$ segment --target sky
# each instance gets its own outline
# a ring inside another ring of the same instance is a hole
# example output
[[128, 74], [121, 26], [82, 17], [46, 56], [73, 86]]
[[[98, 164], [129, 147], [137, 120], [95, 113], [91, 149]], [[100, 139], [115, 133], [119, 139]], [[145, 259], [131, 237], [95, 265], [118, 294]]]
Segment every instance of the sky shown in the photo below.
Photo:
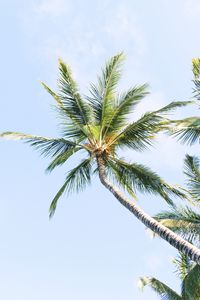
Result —
[[[123, 1], [113, 0], [89, 1], [39, 0], [29, 1], [0, 0], [0, 29], [1, 37], [0, 60], [1, 69], [0, 76], [1, 88], [0, 131], [16, 131], [54, 137], [59, 135], [58, 121], [52, 107], [53, 101], [40, 84], [40, 79], [55, 89], [58, 72], [58, 56], [70, 65], [83, 95], [86, 94], [90, 83], [94, 82], [106, 60], [115, 54], [123, 50], [127, 57], [119, 91], [126, 89], [136, 84], [149, 83], [151, 93], [138, 107], [135, 118], [146, 111], [158, 108], [174, 100], [189, 100], [192, 94], [192, 84], [191, 59], [200, 55], [200, 43], [198, 36], [200, 5], [199, 0], [164, 0], [142, 1], [128, 0]], [[98, 179], [94, 179], [93, 184], [81, 194], [66, 196], [61, 199], [54, 217], [50, 222], [48, 216], [48, 206], [64, 180], [67, 170], [74, 165], [74, 161], [48, 175], [44, 171], [48, 163], [48, 159], [44, 159], [26, 145], [20, 142], [0, 140], [0, 147], [0, 277], [0, 298], [7, 300], [68, 300], [132, 300], [160, 299], [147, 287], [142, 293], [137, 286], [138, 277], [146, 275], [155, 276], [179, 292], [180, 285], [171, 262], [176, 253], [167, 243], [159, 239], [152, 239], [143, 225], [114, 199], [112, 195], [101, 186]], [[142, 154], [128, 151], [122, 155], [127, 159], [148, 165], [170, 183], [184, 184], [183, 161], [185, 154], [198, 154], [198, 146], [188, 147], [182, 145], [170, 137], [160, 136], [154, 148]], [[151, 215], [168, 207], [162, 199], [139, 194], [139, 204]], [[179, 109], [174, 116], [179, 118], [198, 114], [196, 106], [184, 109]]]

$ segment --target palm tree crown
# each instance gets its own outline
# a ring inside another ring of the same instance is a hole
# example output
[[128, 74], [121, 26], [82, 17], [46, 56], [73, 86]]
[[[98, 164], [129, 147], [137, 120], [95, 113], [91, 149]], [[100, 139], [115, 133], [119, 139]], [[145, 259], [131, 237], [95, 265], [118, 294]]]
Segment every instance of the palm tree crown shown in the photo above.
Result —
[[136, 197], [135, 190], [157, 194], [163, 197], [169, 204], [173, 205], [171, 197], [172, 195], [184, 197], [184, 194], [177, 188], [171, 186], [165, 182], [154, 172], [147, 167], [137, 163], [130, 163], [118, 158], [117, 153], [118, 149], [130, 148], [137, 151], [143, 151], [152, 144], [153, 139], [159, 131], [163, 130], [168, 122], [165, 114], [179, 106], [185, 105], [189, 102], [173, 102], [166, 106], [156, 111], [146, 113], [136, 121], [130, 123], [130, 113], [132, 113], [136, 106], [148, 93], [147, 88], [147, 84], [132, 87], [127, 91], [120, 94], [116, 92], [116, 87], [121, 76], [121, 68], [124, 57], [123, 53], [120, 53], [110, 59], [103, 70], [97, 84], [91, 84], [90, 95], [83, 99], [80, 94], [77, 85], [72, 76], [70, 68], [60, 59], [59, 62], [59, 71], [58, 92], [56, 93], [49, 88], [46, 84], [42, 83], [45, 89], [52, 95], [56, 102], [56, 106], [58, 113], [61, 118], [62, 130], [62, 138], [49, 138], [14, 132], [6, 132], [0, 135], [3, 137], [25, 140], [46, 156], [50, 156], [52, 160], [47, 169], [51, 172], [54, 168], [63, 164], [76, 152], [84, 150], [87, 156], [76, 167], [69, 171], [64, 183], [52, 201], [50, 208], [50, 217], [55, 211], [58, 199], [66, 191], [78, 191], [84, 188], [91, 180], [91, 175], [97, 170], [96, 159], [97, 154], [102, 156], [105, 164], [106, 174], [124, 188], [131, 196]]
[[132, 198], [136, 198], [136, 190], [155, 194], [164, 198], [168, 204], [174, 206], [172, 196], [186, 197], [182, 190], [168, 184], [147, 167], [137, 163], [129, 163], [117, 156], [118, 150], [128, 148], [138, 151], [148, 148], [159, 131], [168, 128], [170, 120], [166, 118], [167, 113], [176, 108], [188, 104], [188, 102], [173, 102], [158, 110], [146, 113], [136, 121], [130, 121], [130, 114], [147, 93], [147, 85], [135, 86], [131, 88], [126, 92], [120, 94], [116, 93], [116, 87], [121, 75], [121, 68], [124, 57], [122, 52], [109, 60], [98, 79], [97, 84], [91, 84], [90, 95], [83, 99], [73, 78], [69, 67], [61, 60], [59, 60], [59, 70], [58, 93], [53, 92], [46, 84], [42, 83], [44, 87], [54, 98], [63, 129], [61, 138], [49, 138], [14, 132], [4, 132], [0, 136], [6, 138], [23, 139], [47, 156], [51, 156], [52, 161], [46, 170], [51, 171], [56, 167], [64, 164], [75, 153], [82, 151], [85, 156], [78, 165], [69, 171], [62, 186], [54, 198], [50, 206], [50, 218], [54, 213], [59, 199], [64, 192], [82, 190], [91, 180], [92, 174], [98, 173], [101, 182], [115, 197], [118, 201], [132, 213], [146, 226], [180, 251], [186, 254], [193, 260], [200, 264], [200, 250], [164, 226], [144, 212], [134, 201], [130, 201], [112, 182], [122, 187]]
[[[174, 208], [169, 211], [164, 211], [156, 215], [155, 218], [160, 221], [160, 223], [166, 226], [171, 229], [175, 232], [181, 235], [188, 240], [199, 246], [200, 246], [200, 215], [196, 207], [188, 206], [182, 206]], [[195, 156], [186, 155], [184, 162], [184, 172], [187, 177], [187, 187], [192, 199], [193, 199], [193, 204], [198, 207], [200, 199], [200, 159]]]

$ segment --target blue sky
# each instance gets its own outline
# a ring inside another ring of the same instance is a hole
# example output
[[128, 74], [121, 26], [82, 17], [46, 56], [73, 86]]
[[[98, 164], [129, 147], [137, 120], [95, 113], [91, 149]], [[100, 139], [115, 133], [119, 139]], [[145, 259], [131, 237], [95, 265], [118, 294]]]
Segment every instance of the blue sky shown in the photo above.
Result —
[[[138, 108], [136, 116], [147, 110], [159, 107], [171, 101], [188, 99], [191, 95], [192, 85], [191, 58], [199, 56], [200, 46], [197, 31], [200, 25], [200, 4], [199, 0], [127, 1], [110, 0], [94, 1], [80, 1], [48, 0], [28, 1], [0, 0], [1, 56], [1, 90], [0, 131], [12, 130], [53, 137], [59, 134], [56, 117], [52, 108], [53, 101], [40, 85], [39, 80], [42, 80], [52, 87], [56, 87], [57, 73], [57, 58], [61, 57], [72, 66], [74, 75], [81, 87], [81, 91], [85, 94], [90, 82], [94, 81], [106, 59], [122, 50], [127, 54], [127, 58], [124, 68], [124, 75], [118, 90], [149, 81], [151, 93]], [[171, 264], [175, 251], [163, 241], [151, 239], [143, 226], [112, 197], [95, 179], [92, 186], [80, 194], [62, 198], [54, 218], [49, 222], [48, 215], [49, 203], [62, 183], [67, 170], [65, 166], [48, 176], [43, 172], [49, 161], [43, 159], [35, 152], [22, 143], [1, 140], [0, 145], [1, 186], [0, 195], [1, 208], [0, 213], [0, 298], [7, 300], [67, 300], [103, 300], [159, 299], [148, 287], [142, 294], [137, 287], [137, 277], [144, 275], [154, 275], [178, 290], [179, 284]], [[187, 148], [168, 137], [161, 136], [154, 149], [142, 154], [132, 152], [122, 153], [129, 160], [138, 161], [148, 165], [170, 182], [184, 184], [182, 171], [184, 153], [198, 154], [198, 147]], [[139, 204], [151, 214], [167, 208], [162, 199], [139, 195]], [[176, 117], [198, 114], [195, 107], [178, 110]], [[72, 160], [69, 167], [73, 165]]]

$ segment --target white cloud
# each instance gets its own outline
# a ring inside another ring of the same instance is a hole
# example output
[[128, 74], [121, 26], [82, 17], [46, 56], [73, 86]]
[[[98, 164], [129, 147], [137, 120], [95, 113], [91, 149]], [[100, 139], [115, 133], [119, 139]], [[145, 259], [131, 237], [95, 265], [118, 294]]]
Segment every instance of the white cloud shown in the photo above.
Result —
[[58, 17], [65, 14], [68, 10], [69, 5], [67, 0], [45, 0], [43, 1], [42, 1], [37, 4], [35, 4], [34, 9], [35, 12], [40, 15], [46, 15]]
[[130, 10], [129, 9], [127, 5], [122, 4], [117, 6], [115, 10], [113, 10], [113, 12], [112, 17], [110, 17], [106, 20], [104, 28], [105, 31], [110, 37], [113, 42], [117, 42], [122, 49], [127, 46], [127, 44], [138, 54], [140, 55], [145, 53], [146, 51], [146, 45], [144, 36], [142, 31], [137, 23], [136, 16], [134, 16], [132, 11]]
[[185, 15], [194, 18], [192, 17], [196, 17], [195, 16], [199, 18], [200, 12], [200, 1], [198, 0], [185, 0], [183, 4], [183, 10]]

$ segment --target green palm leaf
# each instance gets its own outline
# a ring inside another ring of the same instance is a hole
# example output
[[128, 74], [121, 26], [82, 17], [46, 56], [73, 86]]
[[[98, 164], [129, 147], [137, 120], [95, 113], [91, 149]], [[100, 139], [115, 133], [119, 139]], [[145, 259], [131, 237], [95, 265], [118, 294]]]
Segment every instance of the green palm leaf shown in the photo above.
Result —
[[[139, 286], [142, 290], [145, 286], [148, 286], [152, 288], [157, 294], [161, 296], [161, 299], [166, 300], [182, 300], [182, 297], [179, 295], [173, 290], [165, 284], [157, 279], [152, 277], [141, 277], [139, 280]], [[189, 300], [189, 298], [187, 299]]]
[[[0, 133], [0, 137], [1, 137], [14, 140], [24, 140], [34, 147], [40, 151], [42, 155], [54, 157], [54, 156], [65, 152], [73, 148], [78, 145], [74, 142], [70, 141], [63, 138], [50, 138], [32, 135], [20, 133], [18, 132], [5, 132], [1, 134]], [[80, 144], [79, 147], [83, 147]]]
[[144, 193], [148, 193], [160, 195], [169, 204], [173, 206], [174, 205], [171, 196], [177, 196], [182, 198], [186, 197], [184, 193], [177, 188], [171, 186], [165, 182], [154, 172], [145, 166], [135, 163], [128, 164], [127, 162], [114, 158], [108, 161], [109, 166], [118, 174], [118, 178], [120, 183], [128, 187], [133, 191], [137, 190]]
[[65, 125], [65, 136], [72, 137], [80, 136], [82, 135], [87, 137], [87, 134], [84, 125], [88, 125], [92, 117], [92, 112], [90, 106], [85, 102], [81, 99], [76, 82], [73, 80], [70, 68], [59, 58], [59, 68], [60, 74], [59, 85], [58, 85], [60, 93], [59, 95], [52, 91], [45, 83], [41, 82], [43, 86], [53, 97], [56, 101], [58, 106], [57, 112], [58, 111], [64, 121]]
[[71, 148], [66, 151], [64, 151], [57, 155], [49, 165], [46, 170], [48, 172], [50, 172], [54, 170], [54, 168], [64, 164], [71, 156], [82, 149], [81, 147], [75, 146]]
[[193, 91], [194, 95], [194, 97], [198, 100], [200, 100], [200, 58], [197, 58], [192, 60], [192, 68], [193, 66], [192, 70], [194, 75], [194, 81], [193, 79], [194, 86], [195, 86]]
[[106, 167], [107, 174], [112, 181], [113, 182], [117, 185], [121, 187], [130, 194], [132, 198], [136, 200], [137, 198], [134, 190], [132, 184], [131, 185], [123, 175], [122, 177], [121, 170], [121, 169], [117, 167], [113, 161], [111, 160], [105, 160], [107, 169]]
[[162, 118], [158, 116], [154, 115], [151, 114], [151, 113], [147, 113], [143, 116], [137, 121], [129, 125], [116, 136], [113, 141], [111, 139], [111, 143], [114, 144], [119, 147], [128, 147], [133, 149], [137, 151], [141, 151], [146, 149], [148, 146], [152, 145], [152, 141], [155, 136], [155, 133], [158, 129], [161, 130], [161, 124]]
[[81, 121], [77, 118], [77, 114], [72, 111], [62, 102], [61, 97], [50, 89], [45, 83], [41, 82], [41, 83], [46, 90], [56, 101], [57, 105], [56, 110], [61, 120], [62, 130], [64, 136], [68, 138], [82, 138], [86, 137], [87, 139], [87, 131], [85, 130], [85, 126], [82, 125], [79, 121]]
[[187, 143], [188, 145], [192, 145], [196, 143], [196, 142], [200, 142], [200, 118], [198, 117], [192, 117], [188, 118], [185, 118], [187, 119], [173, 121], [172, 124], [176, 124], [170, 129], [170, 133], [175, 136], [177, 136], [179, 140], [183, 143]]
[[76, 82], [73, 80], [70, 68], [60, 59], [59, 60], [59, 66], [60, 76], [59, 83], [58, 87], [60, 92], [59, 98], [61, 99], [64, 109], [70, 113], [79, 123], [80, 124], [85, 125], [89, 123], [91, 115], [91, 110], [88, 104], [83, 101], [80, 96]]
[[156, 111], [153, 112], [156, 113], [160, 115], [165, 115], [169, 113], [170, 112], [171, 112], [177, 108], [186, 106], [190, 104], [192, 104], [195, 102], [193, 101], [174, 101], [172, 102], [160, 109]]
[[200, 75], [200, 58], [196, 58], [192, 60], [192, 71], [194, 75], [195, 79], [198, 79]]
[[183, 281], [187, 275], [192, 269], [195, 265], [185, 254], [180, 252], [178, 256], [173, 260], [173, 263], [176, 267], [176, 273], [181, 280]]
[[192, 102], [188, 101], [182, 102], [172, 102], [166, 106], [156, 111], [146, 113], [137, 121], [132, 123], [123, 129], [114, 139], [112, 143], [116, 143], [118, 146], [122, 147], [126, 146], [132, 148], [132, 149], [141, 151], [145, 149], [152, 144], [152, 140], [156, 135], [160, 131], [165, 130], [169, 124], [169, 120], [165, 118], [166, 114], [178, 107], [185, 106]]
[[200, 266], [198, 265], [192, 268], [192, 269], [183, 280], [182, 289], [183, 300], [196, 300], [200, 299]]
[[149, 93], [147, 91], [148, 85], [146, 84], [143, 85], [134, 87], [127, 92], [122, 94], [118, 101], [117, 105], [116, 105], [110, 118], [109, 124], [107, 124], [104, 135], [112, 133], [119, 129], [120, 127], [125, 125], [127, 120], [127, 116], [132, 112], [133, 112], [133, 109], [138, 103], [141, 100]]
[[57, 205], [59, 199], [65, 191], [70, 192], [78, 192], [83, 190], [86, 186], [86, 185], [90, 183], [91, 179], [91, 166], [92, 168], [91, 162], [91, 158], [89, 158], [84, 160], [77, 166], [70, 171], [69, 172], [63, 185], [58, 192], [51, 203], [49, 210], [50, 216], [51, 217], [54, 215]]
[[45, 89], [56, 101], [58, 106], [64, 108], [63, 105], [63, 104], [59, 96], [53, 91], [43, 82], [41, 82], [42, 85]]
[[[190, 145], [192, 145], [197, 142], [200, 142], [200, 118], [198, 117], [189, 117], [191, 118], [187, 118], [180, 120], [176, 120], [172, 122], [172, 126], [170, 130], [170, 133], [175, 136], [177, 136], [182, 143], [186, 143]], [[192, 63], [193, 67], [192, 69], [194, 76], [194, 81], [193, 79], [194, 86], [193, 93], [194, 97], [198, 102], [200, 99], [200, 60], [198, 57], [197, 59], [193, 59]]]
[[199, 244], [200, 238], [200, 214], [199, 214], [192, 209], [186, 206], [187, 207], [182, 207], [174, 208], [173, 210], [169, 211], [164, 211], [160, 213], [155, 215], [154, 218], [160, 221], [161, 225], [162, 224], [186, 238], [194, 243]]
[[200, 160], [198, 157], [194, 156], [186, 155], [184, 162], [185, 165], [184, 170], [184, 174], [187, 175], [187, 185], [190, 192], [195, 198], [195, 199], [200, 200]]
[[119, 53], [110, 59], [107, 63], [105, 67], [102, 71], [102, 76], [98, 78], [98, 84], [96, 85], [92, 84], [90, 92], [92, 97], [87, 97], [94, 111], [97, 123], [100, 124], [102, 128], [107, 124], [109, 117], [111, 111], [112, 111], [115, 99], [115, 89], [118, 82], [121, 76], [121, 66], [124, 59], [124, 53]]

